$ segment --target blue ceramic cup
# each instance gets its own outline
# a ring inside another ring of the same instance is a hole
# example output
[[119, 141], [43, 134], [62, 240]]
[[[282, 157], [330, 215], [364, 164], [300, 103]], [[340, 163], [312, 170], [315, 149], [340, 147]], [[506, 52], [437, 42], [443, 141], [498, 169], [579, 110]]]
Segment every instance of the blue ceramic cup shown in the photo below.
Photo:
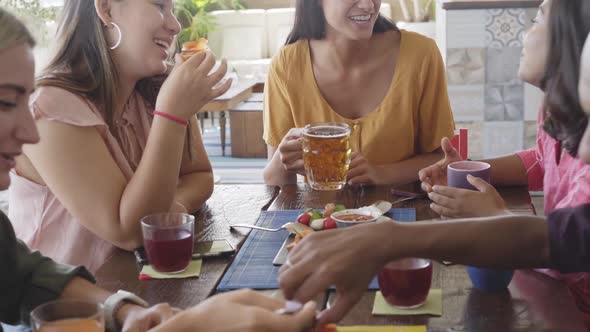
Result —
[[467, 267], [467, 271], [473, 284], [477, 289], [488, 292], [494, 292], [501, 291], [506, 289], [510, 283], [514, 272], [511, 270], [498, 270], [468, 266]]

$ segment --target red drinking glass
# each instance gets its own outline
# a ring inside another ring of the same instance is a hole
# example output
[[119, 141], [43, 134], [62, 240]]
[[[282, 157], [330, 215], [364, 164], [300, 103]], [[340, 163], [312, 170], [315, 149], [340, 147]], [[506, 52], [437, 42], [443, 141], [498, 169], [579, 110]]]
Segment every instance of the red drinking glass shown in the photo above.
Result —
[[418, 307], [424, 304], [430, 290], [432, 277], [432, 265], [429, 259], [413, 258], [407, 258], [390, 262], [378, 273], [379, 287], [386, 301], [393, 306], [404, 309], [409, 309]]
[[194, 243], [194, 216], [182, 213], [164, 213], [146, 216], [141, 220], [144, 243], [144, 247], [150, 263], [156, 271], [167, 273], [179, 273], [185, 270], [191, 261]]

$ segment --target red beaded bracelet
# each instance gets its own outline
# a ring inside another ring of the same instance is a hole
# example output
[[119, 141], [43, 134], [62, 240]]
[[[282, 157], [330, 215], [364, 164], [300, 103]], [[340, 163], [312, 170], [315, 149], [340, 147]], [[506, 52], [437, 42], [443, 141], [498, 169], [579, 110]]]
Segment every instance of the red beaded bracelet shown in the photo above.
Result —
[[168, 113], [163, 112], [159, 111], [154, 111], [153, 114], [156, 115], [161, 116], [167, 119], [186, 126], [189, 122], [186, 120], [175, 116]]

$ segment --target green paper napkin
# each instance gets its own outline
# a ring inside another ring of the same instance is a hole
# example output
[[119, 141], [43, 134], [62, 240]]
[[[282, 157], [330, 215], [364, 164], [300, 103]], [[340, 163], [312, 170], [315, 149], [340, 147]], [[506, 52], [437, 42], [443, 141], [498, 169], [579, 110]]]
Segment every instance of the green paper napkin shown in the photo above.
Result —
[[144, 265], [139, 275], [139, 280], [160, 279], [177, 279], [194, 277], [198, 277], [200, 274], [202, 263], [202, 259], [192, 260], [191, 261], [188, 266], [183, 272], [179, 273], [169, 274], [171, 273], [162, 273], [157, 271], [150, 265]]
[[441, 289], [431, 289], [424, 305], [414, 309], [399, 309], [394, 307], [387, 303], [381, 292], [376, 292], [372, 315], [431, 315], [442, 316], [442, 293]]

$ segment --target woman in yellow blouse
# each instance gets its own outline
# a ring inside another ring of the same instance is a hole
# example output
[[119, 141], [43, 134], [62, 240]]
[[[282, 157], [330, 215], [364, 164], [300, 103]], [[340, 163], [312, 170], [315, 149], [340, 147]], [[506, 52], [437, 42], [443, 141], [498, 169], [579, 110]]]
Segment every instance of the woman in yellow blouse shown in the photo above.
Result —
[[416, 181], [418, 170], [440, 159], [440, 142], [442, 137], [453, 137], [454, 123], [448, 99], [444, 65], [434, 41], [420, 35], [398, 29], [394, 23], [379, 15], [381, 0], [297, 0], [295, 25], [284, 47], [272, 63], [266, 85], [264, 113], [264, 138], [268, 146], [269, 163], [264, 171], [265, 183], [275, 185], [296, 183], [296, 174], [304, 175], [301, 138], [302, 129], [306, 124], [320, 122], [343, 122], [351, 126], [352, 159], [347, 177], [349, 184], [400, 184]]

